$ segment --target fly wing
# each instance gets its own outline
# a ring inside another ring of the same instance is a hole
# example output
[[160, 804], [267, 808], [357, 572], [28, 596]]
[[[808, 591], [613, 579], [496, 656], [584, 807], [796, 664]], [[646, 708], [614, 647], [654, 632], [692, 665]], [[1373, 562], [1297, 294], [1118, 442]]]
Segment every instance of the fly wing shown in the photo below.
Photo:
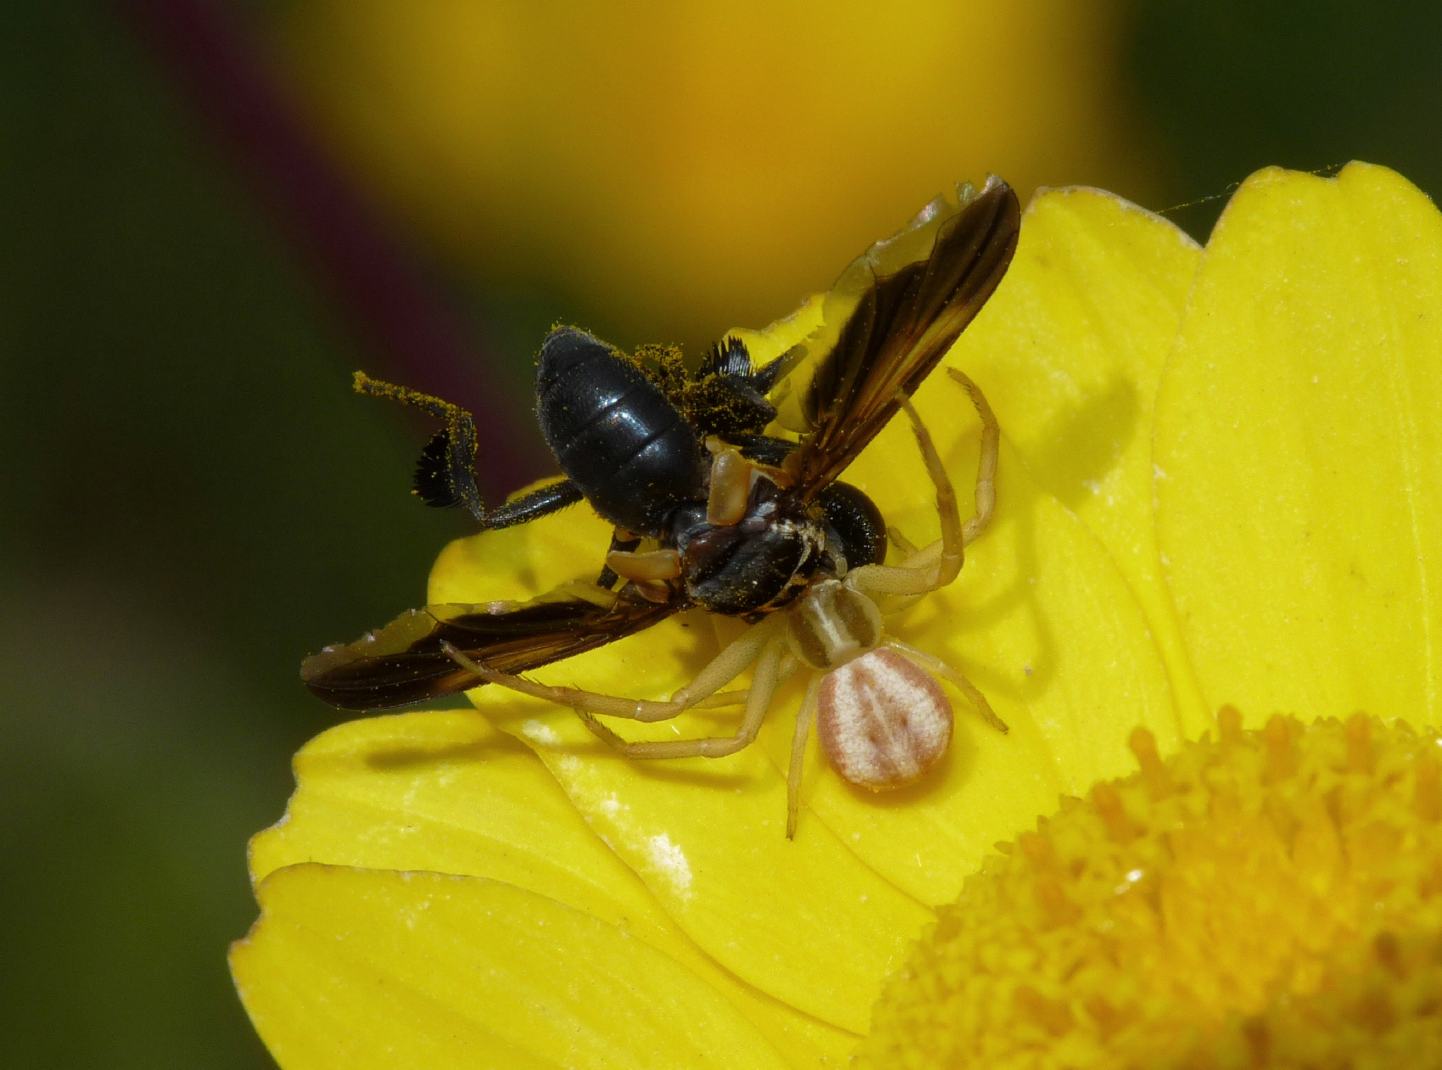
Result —
[[411, 610], [384, 626], [351, 643], [332, 645], [302, 661], [301, 679], [318, 698], [346, 710], [378, 710], [458, 693], [484, 683], [454, 662], [441, 647], [447, 642], [478, 662], [507, 673], [519, 673], [596, 648], [649, 627], [685, 606], [681, 597], [662, 603], [647, 601], [624, 587], [620, 595], [590, 587], [585, 598], [566, 593], [576, 588], [572, 585], [527, 602], [497, 602], [473, 605], [433, 605]]
[[804, 342], [804, 361], [815, 370], [799, 395], [801, 443], [786, 463], [803, 495], [810, 498], [832, 483], [898, 411], [898, 395], [910, 396], [947, 352], [1001, 282], [1016, 248], [1021, 212], [1014, 191], [994, 176], [981, 191], [963, 190], [958, 204], [937, 197], [899, 234], [876, 243], [847, 269], [823, 301], [822, 327]]

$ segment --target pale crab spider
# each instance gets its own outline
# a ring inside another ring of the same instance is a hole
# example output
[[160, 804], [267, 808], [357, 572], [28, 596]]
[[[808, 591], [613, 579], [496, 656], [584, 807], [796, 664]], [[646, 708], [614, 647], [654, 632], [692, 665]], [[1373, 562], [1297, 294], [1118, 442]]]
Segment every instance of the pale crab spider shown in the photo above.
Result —
[[[962, 526], [954, 490], [928, 431], [908, 399], [898, 398], [912, 425], [925, 466], [935, 490], [941, 533], [937, 541], [919, 551], [893, 533], [892, 539], [907, 556], [897, 565], [869, 564], [814, 583], [791, 605], [759, 621], [722, 649], [694, 678], [667, 701], [638, 700], [543, 684], [488, 668], [447, 644], [446, 651], [460, 666], [485, 681], [573, 708], [595, 734], [629, 758], [719, 757], [735, 753], [754, 741], [779, 683], [802, 664], [818, 672], [809, 684], [796, 722], [788, 773], [787, 837], [794, 837], [805, 748], [813, 719], [830, 764], [850, 783], [878, 792], [915, 782], [946, 752], [952, 732], [952, 709], [935, 678], [951, 683], [996, 730], [1008, 731], [980, 691], [961, 673], [939, 659], [886, 634], [882, 618], [955, 581], [962, 567], [964, 547], [984, 531], [993, 514], [999, 431], [993, 412], [976, 383], [950, 367], [947, 372], [966, 389], [983, 423], [975, 497], [976, 515]], [[627, 741], [596, 719], [596, 714], [647, 722], [669, 719], [690, 708], [745, 703], [742, 724], [732, 736], [655, 741]], [[732, 693], [720, 690], [754, 664], [750, 688]]]

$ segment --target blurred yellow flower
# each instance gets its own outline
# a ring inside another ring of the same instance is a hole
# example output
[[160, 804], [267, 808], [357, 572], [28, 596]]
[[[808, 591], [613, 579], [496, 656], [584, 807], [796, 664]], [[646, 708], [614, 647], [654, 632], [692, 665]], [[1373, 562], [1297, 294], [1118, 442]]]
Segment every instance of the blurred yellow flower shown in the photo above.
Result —
[[[259, 1032], [283, 1066], [806, 1066], [843, 1063], [871, 1027], [874, 1003], [920, 933], [961, 894], [998, 841], [1014, 840], [1066, 796], [1089, 796], [1103, 820], [1140, 821], [1127, 788], [1094, 787], [1127, 772], [1131, 739], [1150, 770], [1214, 725], [1211, 710], [1234, 702], [1254, 728], [1279, 709], [1313, 719], [1365, 710], [1386, 722], [1437, 723], [1442, 627], [1437, 606], [1442, 487], [1442, 220], [1424, 196], [1391, 171], [1355, 164], [1333, 180], [1267, 170], [1238, 190], [1205, 251], [1160, 219], [1103, 192], [1054, 190], [1031, 203], [1011, 273], [948, 358], [986, 389], [1004, 429], [996, 523], [970, 550], [960, 580], [896, 621], [901, 637], [966, 669], [1013, 728], [1005, 738], [962, 716], [950, 758], [924, 782], [888, 798], [854, 792], [810, 756], [797, 839], [783, 838], [786, 754], [797, 689], [782, 694], [757, 746], [726, 759], [631, 763], [602, 748], [567, 712], [486, 688], [475, 696], [484, 713], [416, 713], [352, 722], [321, 735], [296, 757], [299, 786], [284, 820], [251, 843], [261, 921], [231, 952], [236, 983]], [[578, 512], [448, 546], [431, 577], [431, 602], [526, 597], [590, 566], [608, 532]], [[706, 621], [686, 617], [536, 675], [637, 697], [669, 694], [714, 648]], [[1074, 1065], [1044, 1044], [1102, 1021], [1094, 988], [1055, 986], [1041, 956], [1022, 942], [985, 964], [1036, 994], [1015, 1034], [992, 1034], [993, 1051], [1025, 1050], [1014, 1066]], [[847, 473], [914, 542], [935, 537], [935, 511], [905, 426], [891, 426]], [[915, 399], [964, 491], [975, 468], [976, 425], [948, 377], [934, 374]], [[968, 1013], [953, 1000], [966, 962], [952, 959], [940, 983], [923, 988], [923, 1009], [892, 988], [877, 1023]], [[1224, 991], [1193, 1026], [1220, 1029], [1287, 992], [1287, 964], [1253, 973], [1246, 1004]], [[1397, 962], [1433, 946], [1437, 881], [1414, 932], [1395, 919]], [[1216, 881], [1236, 898], [1209, 937], [1247, 936], [1224, 919], [1246, 911], [1253, 869], [1241, 863]], [[696, 712], [628, 735], [709, 734], [728, 714]], [[749, 338], [762, 359], [805, 324], [793, 319]], [[1141, 940], [1131, 960], [1169, 969], [1166, 955]], [[993, 897], [987, 922], [1007, 925], [1008, 900]], [[1301, 814], [1315, 822], [1331, 795]], [[941, 1047], [916, 1046], [916, 1066]]]
[[968, 4], [931, 0], [892, 8], [869, 4], [795, 5], [706, 0], [677, 5], [475, 3], [456, 0], [403, 4], [372, 0], [309, 0], [285, 5], [277, 41], [318, 129], [380, 196], [453, 258], [482, 272], [494, 293], [545, 282], [625, 328], [670, 338], [704, 338], [733, 322], [765, 322], [778, 294], [799, 295], [830, 281], [825, 274], [855, 255], [858, 238], [895, 229], [899, 206], [918, 205], [959, 176], [996, 170], [1021, 190], [1066, 177], [1107, 185], [1138, 176], [1136, 141], [1118, 80], [1117, 4]]

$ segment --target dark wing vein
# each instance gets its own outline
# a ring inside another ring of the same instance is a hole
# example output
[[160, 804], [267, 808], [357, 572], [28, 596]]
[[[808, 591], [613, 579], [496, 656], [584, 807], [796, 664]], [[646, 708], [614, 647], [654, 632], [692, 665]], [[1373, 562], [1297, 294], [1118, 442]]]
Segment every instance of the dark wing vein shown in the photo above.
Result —
[[321, 699], [340, 708], [359, 710], [382, 709], [457, 693], [483, 683], [455, 663], [440, 646], [445, 641], [488, 667], [515, 674], [585, 652], [649, 627], [685, 606], [682, 599], [657, 604], [623, 592], [607, 601], [549, 595], [527, 602], [501, 602], [479, 605], [437, 605], [409, 611], [383, 627], [351, 643], [329, 647], [302, 662], [302, 681]]
[[1010, 263], [1019, 232], [1020, 210], [1013, 190], [994, 177], [981, 192], [956, 207], [936, 200], [905, 231], [873, 246], [847, 269], [825, 301], [822, 326], [814, 345], [831, 347], [816, 357], [815, 370], [803, 396], [802, 412], [808, 429], [789, 465], [803, 494], [811, 497], [835, 480], [899, 409], [898, 394], [910, 396], [952, 346], [996, 288]]

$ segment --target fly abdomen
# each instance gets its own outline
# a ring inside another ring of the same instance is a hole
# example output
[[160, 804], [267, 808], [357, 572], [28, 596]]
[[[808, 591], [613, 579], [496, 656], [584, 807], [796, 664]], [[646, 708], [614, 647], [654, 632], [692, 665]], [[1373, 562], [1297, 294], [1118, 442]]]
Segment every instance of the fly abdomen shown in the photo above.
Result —
[[597, 339], [575, 328], [560, 328], [549, 334], [540, 351], [537, 379], [537, 411], [542, 432], [564, 473], [583, 493], [600, 516], [620, 527], [650, 535], [660, 531], [667, 516], [681, 504], [705, 498], [706, 454], [698, 436], [643, 372]]

